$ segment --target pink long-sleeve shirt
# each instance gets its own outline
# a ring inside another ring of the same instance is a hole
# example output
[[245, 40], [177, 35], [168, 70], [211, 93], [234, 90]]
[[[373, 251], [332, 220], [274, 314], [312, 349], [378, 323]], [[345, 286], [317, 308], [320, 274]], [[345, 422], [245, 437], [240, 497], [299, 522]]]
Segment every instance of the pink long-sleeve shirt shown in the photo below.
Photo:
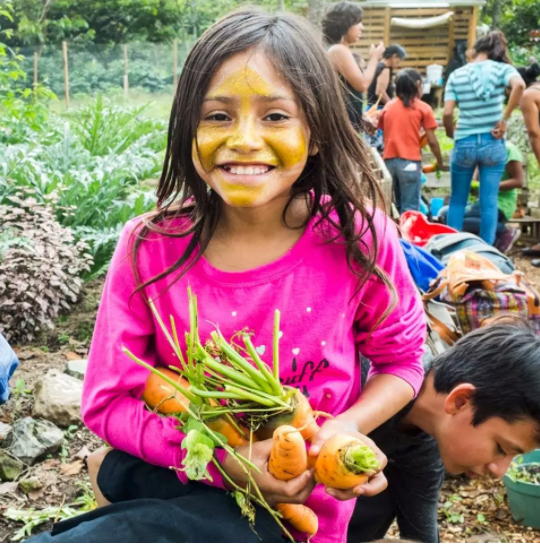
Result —
[[[423, 379], [421, 360], [425, 338], [425, 323], [422, 305], [401, 249], [394, 224], [378, 211], [375, 222], [380, 246], [378, 264], [387, 274], [397, 293], [397, 304], [383, 324], [375, 326], [390, 304], [390, 294], [380, 280], [372, 278], [355, 294], [358, 279], [348, 268], [344, 245], [327, 242], [313, 219], [299, 240], [285, 255], [273, 262], [244, 272], [226, 272], [215, 269], [203, 256], [179, 281], [171, 282], [177, 274], [150, 285], [146, 292], [166, 322], [173, 314], [179, 333], [189, 329], [187, 289], [189, 284], [198, 298], [200, 337], [206, 340], [217, 323], [226, 338], [247, 326], [255, 333], [254, 342], [261, 357], [271, 363], [274, 309], [281, 310], [280, 376], [283, 383], [301, 389], [314, 409], [337, 415], [351, 407], [360, 397], [360, 352], [372, 361], [372, 374], [393, 374], [405, 380], [417, 394]], [[151, 365], [178, 365], [177, 359], [142, 297], [134, 294], [136, 283], [129, 258], [134, 234], [140, 226], [140, 218], [126, 224], [112, 261], [105, 284], [92, 343], [84, 386], [82, 413], [87, 426], [112, 446], [159, 466], [181, 468], [184, 454], [180, 446], [184, 436], [174, 418], [160, 416], [148, 411], [140, 398], [149, 372], [131, 361], [122, 351], [123, 346]], [[347, 526], [354, 508], [354, 500], [341, 502], [326, 494], [322, 485], [318, 485], [306, 503], [319, 516], [319, 531], [311, 542], [345, 542]], [[138, 267], [143, 282], [164, 271], [181, 256], [188, 242], [185, 238], [172, 238], [151, 233], [141, 245], [138, 255]], [[222, 478], [215, 468], [211, 468], [212, 486], [223, 486]], [[366, 234], [363, 241], [372, 248], [370, 235]], [[187, 479], [184, 472], [177, 475], [184, 483]]]

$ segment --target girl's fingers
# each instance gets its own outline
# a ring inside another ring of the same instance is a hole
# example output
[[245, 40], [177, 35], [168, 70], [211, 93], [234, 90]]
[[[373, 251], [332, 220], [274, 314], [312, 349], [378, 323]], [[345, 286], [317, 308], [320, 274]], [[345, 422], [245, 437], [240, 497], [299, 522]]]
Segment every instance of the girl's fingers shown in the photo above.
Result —
[[354, 489], [353, 488], [355, 496], [362, 496], [371, 497], [379, 494], [385, 490], [388, 486], [388, 482], [383, 472], [379, 472], [374, 476], [366, 483]]

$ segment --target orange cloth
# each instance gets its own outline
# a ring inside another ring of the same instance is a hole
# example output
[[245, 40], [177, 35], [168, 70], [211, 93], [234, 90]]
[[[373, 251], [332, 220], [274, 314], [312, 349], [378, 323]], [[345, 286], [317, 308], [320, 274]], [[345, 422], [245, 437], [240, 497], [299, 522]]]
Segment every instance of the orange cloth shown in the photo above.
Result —
[[384, 144], [383, 159], [400, 158], [415, 161], [421, 161], [420, 131], [422, 130], [436, 129], [438, 125], [431, 107], [419, 99], [415, 99], [411, 106], [405, 107], [401, 99], [395, 98], [386, 105], [382, 112], [379, 122], [378, 128], [383, 130]]

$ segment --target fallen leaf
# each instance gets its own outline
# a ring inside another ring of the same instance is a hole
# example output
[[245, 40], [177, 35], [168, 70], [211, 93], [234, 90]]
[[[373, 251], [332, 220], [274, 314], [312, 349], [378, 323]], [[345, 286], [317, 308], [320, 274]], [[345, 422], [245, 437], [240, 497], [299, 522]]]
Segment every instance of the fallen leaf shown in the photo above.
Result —
[[18, 486], [18, 482], [5, 482], [0, 484], [0, 495], [1, 495], [9, 493], [13, 493], [17, 490]]
[[52, 459], [50, 459], [46, 460], [40, 467], [45, 470], [50, 470], [55, 468], [59, 466], [61, 462], [57, 459], [50, 458]]
[[68, 361], [72, 361], [81, 359], [80, 355], [73, 351], [67, 351], [64, 355]]
[[74, 457], [80, 460], [84, 461], [91, 453], [91, 452], [85, 444], [74, 456]]
[[23, 351], [25, 352], [20, 352], [17, 356], [19, 360], [24, 361], [31, 359], [35, 357], [36, 357], [36, 353], [27, 351]]
[[73, 462], [61, 464], [60, 469], [60, 474], [66, 476], [77, 475], [81, 471], [84, 466], [84, 462], [79, 459]]
[[30, 491], [27, 495], [30, 500], [35, 501], [40, 498], [44, 496], [44, 492], [43, 488], [41, 488], [39, 489]]

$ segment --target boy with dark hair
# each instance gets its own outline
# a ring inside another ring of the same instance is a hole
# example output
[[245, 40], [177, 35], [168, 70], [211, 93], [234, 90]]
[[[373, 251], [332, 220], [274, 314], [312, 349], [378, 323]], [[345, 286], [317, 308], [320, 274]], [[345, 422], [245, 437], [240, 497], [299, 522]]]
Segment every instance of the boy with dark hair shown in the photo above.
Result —
[[437, 515], [439, 492], [444, 479], [444, 470], [456, 474], [503, 477], [514, 456], [537, 448], [540, 438], [540, 339], [524, 320], [502, 317], [492, 325], [469, 333], [453, 347], [427, 364], [425, 381], [418, 397], [392, 419], [369, 435], [390, 460], [385, 470], [389, 488], [373, 498], [359, 498], [348, 534], [348, 542], [365, 542], [384, 537], [393, 520], [397, 518], [401, 537], [426, 542], [438, 542]]

